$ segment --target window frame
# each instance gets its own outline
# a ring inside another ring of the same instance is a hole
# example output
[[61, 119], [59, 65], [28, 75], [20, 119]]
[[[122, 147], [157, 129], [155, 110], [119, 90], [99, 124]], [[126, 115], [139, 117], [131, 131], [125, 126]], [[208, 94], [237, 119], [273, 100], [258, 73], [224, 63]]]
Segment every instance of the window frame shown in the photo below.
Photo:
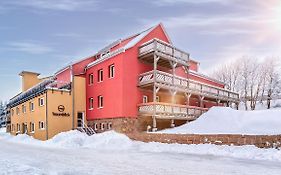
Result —
[[98, 83], [103, 82], [103, 69], [99, 69], [98, 72]]
[[95, 98], [91, 97], [89, 99], [89, 110], [93, 110], [94, 108], [94, 99]]
[[98, 98], [98, 109], [102, 109], [104, 106], [104, 97], [101, 95], [99, 95]]
[[31, 112], [34, 112], [35, 106], [34, 107], [34, 102], [32, 101], [30, 102], [29, 103], [29, 108]]
[[46, 126], [45, 127], [45, 122], [43, 121], [39, 121], [39, 129], [41, 130], [45, 130]]
[[23, 106], [22, 104], [22, 113], [26, 114], [25, 113], [27, 112], [25, 103]]
[[143, 104], [148, 103], [148, 96], [147, 95], [143, 95], [142, 102]]
[[[42, 98], [39, 98], [39, 106], [41, 107], [45, 105], [45, 102], [44, 97], [40, 97]], [[44, 103], [41, 103], [42, 102]]]
[[35, 133], [35, 123], [34, 122], [30, 122], [30, 133]]
[[89, 85], [93, 85], [94, 83], [94, 74], [92, 73], [90, 74], [89, 75], [89, 79], [88, 83]]
[[108, 76], [110, 80], [111, 79], [115, 77], [115, 66], [116, 65], [112, 64], [108, 66], [109, 71], [108, 74], [109, 72]]

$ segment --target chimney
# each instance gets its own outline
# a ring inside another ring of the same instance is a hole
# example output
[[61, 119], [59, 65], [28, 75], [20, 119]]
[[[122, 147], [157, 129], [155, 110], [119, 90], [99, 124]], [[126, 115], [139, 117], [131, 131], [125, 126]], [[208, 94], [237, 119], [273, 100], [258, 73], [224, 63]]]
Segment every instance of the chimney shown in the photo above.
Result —
[[19, 74], [22, 78], [22, 92], [26, 91], [27, 90], [40, 82], [40, 81], [38, 77], [40, 75], [39, 73], [24, 71], [23, 71]]

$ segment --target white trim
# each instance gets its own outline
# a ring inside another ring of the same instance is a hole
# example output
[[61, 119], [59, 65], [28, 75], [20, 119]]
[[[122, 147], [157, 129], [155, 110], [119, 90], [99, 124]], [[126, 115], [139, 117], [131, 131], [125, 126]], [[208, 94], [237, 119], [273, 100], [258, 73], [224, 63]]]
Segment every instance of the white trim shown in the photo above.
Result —
[[104, 106], [104, 97], [101, 95], [99, 95], [98, 98], [98, 109], [102, 109]]
[[103, 69], [99, 69], [98, 72], [98, 82], [97, 80], [98, 83], [103, 82], [104, 74], [104, 73]]
[[[39, 129], [41, 130], [45, 130], [46, 126], [45, 127], [45, 122], [43, 121], [39, 121]], [[41, 122], [43, 125], [43, 127], [41, 127]]]
[[[44, 97], [39, 98], [39, 105], [41, 107], [45, 105], [45, 100], [44, 100]], [[42, 100], [42, 101], [41, 101]], [[42, 102], [42, 103], [41, 103]]]
[[88, 108], [89, 110], [93, 110], [94, 108], [94, 99], [95, 98], [91, 97], [89, 99], [89, 104]]
[[147, 95], [143, 95], [142, 102], [143, 103], [148, 103], [148, 96]]
[[[112, 64], [108, 66], [109, 72], [108, 71], [109, 75], [109, 79], [111, 79], [115, 77], [115, 64]], [[113, 68], [113, 69], [112, 70], [112, 68]]]
[[121, 53], [125, 52], [125, 48], [123, 47], [118, 49], [117, 49], [103, 56], [98, 59], [87, 65], [85, 69], [88, 69], [96, 65], [109, 59], [115, 56], [120, 54]]

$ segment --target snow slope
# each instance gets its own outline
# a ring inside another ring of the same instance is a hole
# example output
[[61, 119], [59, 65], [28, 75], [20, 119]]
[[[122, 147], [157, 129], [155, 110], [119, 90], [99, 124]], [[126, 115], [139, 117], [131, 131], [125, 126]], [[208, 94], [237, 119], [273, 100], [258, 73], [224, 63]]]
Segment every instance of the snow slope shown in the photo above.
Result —
[[206, 113], [196, 120], [187, 124], [174, 128], [158, 132], [165, 133], [173, 133], [184, 134], [188, 133], [201, 134], [239, 134], [262, 135], [272, 135], [281, 134], [281, 109], [264, 110], [250, 111], [245, 111], [235, 110], [231, 108], [221, 107], [213, 107]]

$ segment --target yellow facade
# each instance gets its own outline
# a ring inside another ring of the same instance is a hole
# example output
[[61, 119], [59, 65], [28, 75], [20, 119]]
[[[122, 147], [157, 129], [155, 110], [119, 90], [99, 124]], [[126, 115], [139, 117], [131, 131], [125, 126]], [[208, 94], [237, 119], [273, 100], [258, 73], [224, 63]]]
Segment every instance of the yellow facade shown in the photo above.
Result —
[[74, 76], [73, 84], [71, 90], [59, 89], [51, 88], [47, 89], [39, 95], [20, 104], [11, 108], [11, 134], [16, 135], [25, 133], [37, 139], [44, 140], [50, 139], [58, 133], [74, 129], [78, 126], [77, 117], [79, 112], [83, 117], [85, 121], [85, 109], [86, 111], [85, 102], [85, 78], [79, 77]]

